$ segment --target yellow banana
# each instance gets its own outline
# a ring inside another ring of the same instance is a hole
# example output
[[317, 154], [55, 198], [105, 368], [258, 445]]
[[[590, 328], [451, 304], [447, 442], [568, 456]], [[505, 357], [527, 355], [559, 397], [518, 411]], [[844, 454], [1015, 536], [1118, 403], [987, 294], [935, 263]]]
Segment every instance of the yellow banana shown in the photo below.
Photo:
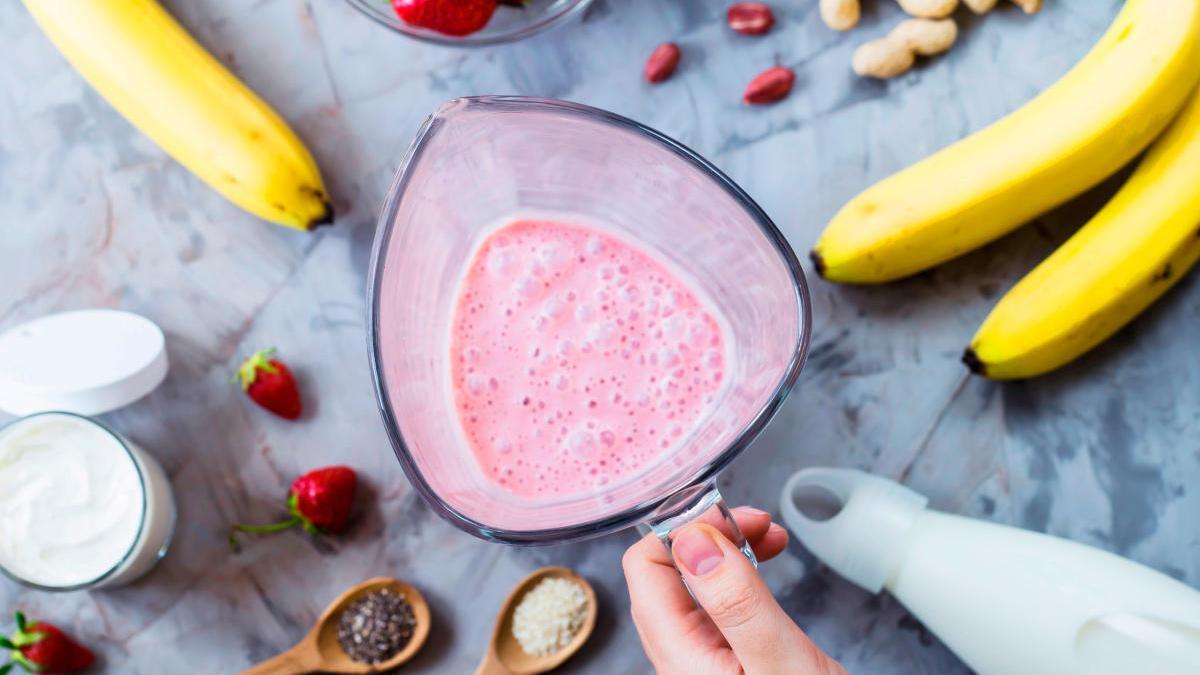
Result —
[[1049, 371], [1071, 361], [1121, 328], [1178, 281], [1200, 257], [1200, 91], [1162, 137], [1156, 141], [1127, 182], [1111, 201], [1087, 224], [1008, 292], [985, 320], [963, 358], [975, 372], [997, 379], [1023, 378]]
[[1169, 124], [1200, 76], [1200, 0], [1128, 0], [1104, 36], [1070, 72], [1020, 109], [987, 128], [874, 185], [849, 202], [831, 221], [811, 253], [818, 272], [831, 281], [858, 283], [879, 283], [910, 275], [971, 250], [1006, 233], [1035, 216], [1094, 186], [1141, 152]]
[[178, 161], [240, 207], [266, 220], [305, 230], [332, 220], [331, 208], [317, 166], [307, 149], [278, 115], [205, 50], [154, 0], [23, 0], [29, 12], [64, 56], [115, 108]]

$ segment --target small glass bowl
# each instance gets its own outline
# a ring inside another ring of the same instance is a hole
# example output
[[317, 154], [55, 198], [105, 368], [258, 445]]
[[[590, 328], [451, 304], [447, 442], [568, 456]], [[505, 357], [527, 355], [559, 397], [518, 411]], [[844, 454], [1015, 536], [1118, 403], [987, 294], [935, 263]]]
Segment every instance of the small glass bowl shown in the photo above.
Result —
[[398, 18], [389, 0], [346, 0], [349, 4], [374, 21], [391, 29], [412, 38], [441, 45], [473, 47], [505, 44], [521, 40], [563, 23], [583, 10], [592, 0], [529, 0], [527, 5], [523, 8], [500, 5], [489, 23], [480, 31], [464, 36], [453, 36], [407, 24]]
[[174, 533], [177, 514], [171, 483], [158, 461], [142, 448], [93, 418], [68, 412], [50, 411], [27, 415], [0, 426], [0, 437], [27, 424], [57, 417], [75, 420], [92, 426], [113, 439], [115, 443], [130, 459], [138, 475], [141, 501], [141, 519], [135, 537], [127, 551], [113, 565], [93, 579], [74, 584], [48, 585], [31, 580], [0, 563], [0, 574], [26, 587], [47, 592], [67, 592], [125, 585], [145, 575], [166, 555]]

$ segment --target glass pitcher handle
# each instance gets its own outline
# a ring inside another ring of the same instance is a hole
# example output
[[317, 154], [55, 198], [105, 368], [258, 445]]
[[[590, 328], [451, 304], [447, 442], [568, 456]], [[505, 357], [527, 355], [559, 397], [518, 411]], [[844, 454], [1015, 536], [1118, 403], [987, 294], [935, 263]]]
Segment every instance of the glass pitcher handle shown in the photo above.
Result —
[[749, 544], [737, 525], [730, 510], [713, 482], [710, 481], [685, 488], [674, 494], [647, 517], [640, 529], [653, 532], [666, 548], [673, 562], [672, 546], [676, 532], [685, 525], [694, 522], [707, 524], [715, 528], [739, 549], [756, 568], [758, 562]]

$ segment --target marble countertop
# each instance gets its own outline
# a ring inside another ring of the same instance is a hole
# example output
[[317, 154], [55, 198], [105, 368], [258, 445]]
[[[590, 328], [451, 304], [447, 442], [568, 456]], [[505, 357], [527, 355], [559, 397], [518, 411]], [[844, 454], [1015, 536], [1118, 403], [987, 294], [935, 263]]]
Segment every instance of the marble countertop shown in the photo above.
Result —
[[[151, 575], [128, 588], [51, 596], [0, 581], [0, 608], [16, 606], [72, 629], [99, 649], [107, 673], [230, 673], [289, 647], [340, 589], [379, 573], [404, 578], [426, 591], [436, 617], [432, 640], [406, 672], [470, 673], [483, 652], [497, 607], [519, 577], [545, 563], [570, 565], [595, 583], [603, 608], [596, 636], [563, 673], [648, 672], [631, 621], [619, 560], [631, 532], [577, 545], [516, 550], [476, 540], [436, 518], [403, 478], [376, 411], [364, 340], [364, 284], [377, 207], [413, 133], [436, 104], [459, 95], [494, 93], [560, 97], [614, 110], [672, 135], [711, 159], [757, 198], [798, 250], [806, 251], [834, 210], [863, 187], [1011, 111], [1065, 72], [1102, 33], [1120, 1], [1049, 0], [1043, 14], [1029, 18], [1009, 6], [979, 20], [963, 13], [961, 40], [951, 53], [889, 83], [860, 81], [848, 69], [853, 46], [886, 31], [900, 16], [893, 2], [871, 3], [861, 28], [843, 36], [822, 26], [813, 0], [776, 0], [779, 26], [765, 38], [740, 37], [724, 28], [724, 1], [649, 2], [601, 0], [565, 29], [502, 48], [462, 51], [419, 44], [388, 32], [337, 0], [170, 0], [166, 4], [199, 39], [290, 120], [316, 154], [337, 203], [338, 224], [310, 236], [261, 223], [224, 201], [131, 127], [68, 67], [17, 2], [0, 3], [0, 288], [0, 329], [46, 313], [96, 305], [144, 313], [165, 328], [173, 368], [164, 386], [137, 404], [102, 418], [158, 456], [173, 479], [182, 520], [170, 555]], [[1197, 586], [1200, 579], [1200, 388], [1193, 326], [1200, 317], [1200, 284], [1193, 277], [1103, 347], [1056, 374], [1026, 383], [997, 384], [966, 376], [957, 357], [998, 295], [1071, 233], [1113, 190], [1111, 183], [993, 245], [910, 281], [877, 288], [845, 288], [814, 281], [814, 347], [798, 388], [768, 430], [720, 479], [728, 500], [772, 508], [788, 473], [812, 465], [851, 466], [894, 477], [927, 494], [938, 508], [1048, 532], [1111, 550]], [[967, 669], [891, 597], [873, 597], [837, 577], [796, 543], [762, 570], [785, 608], [820, 645], [857, 673], [955, 673]], [[224, 543], [230, 521], [272, 519], [290, 478], [309, 467], [345, 461], [367, 478], [370, 506], [346, 536], [317, 543], [296, 534], [254, 541], [235, 557]], [[299, 424], [280, 421], [247, 404], [228, 381], [242, 355], [272, 344], [298, 369], [310, 410]], [[797, 88], [783, 104], [760, 108], [743, 107], [738, 98], [749, 77], [777, 62], [796, 68]], [[651, 88], [640, 82], [643, 57], [666, 38], [680, 42], [687, 56], [673, 81]]]

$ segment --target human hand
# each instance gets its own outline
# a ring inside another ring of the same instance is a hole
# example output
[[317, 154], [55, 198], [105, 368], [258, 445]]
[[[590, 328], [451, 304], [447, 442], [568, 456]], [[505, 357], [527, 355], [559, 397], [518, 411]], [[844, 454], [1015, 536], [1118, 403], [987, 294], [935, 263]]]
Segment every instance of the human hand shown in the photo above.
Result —
[[[647, 656], [659, 675], [724, 675], [733, 674], [846, 675], [839, 663], [823, 653], [783, 611], [753, 566], [731, 542], [710, 524], [689, 523], [676, 534], [672, 548], [678, 567], [673, 565], [663, 544], [651, 533], [629, 548], [622, 561], [630, 594], [632, 617]], [[766, 561], [785, 550], [788, 534], [764, 512], [746, 507], [733, 509], [734, 518], [759, 560]], [[692, 600], [679, 575], [683, 574], [701, 607]]]

